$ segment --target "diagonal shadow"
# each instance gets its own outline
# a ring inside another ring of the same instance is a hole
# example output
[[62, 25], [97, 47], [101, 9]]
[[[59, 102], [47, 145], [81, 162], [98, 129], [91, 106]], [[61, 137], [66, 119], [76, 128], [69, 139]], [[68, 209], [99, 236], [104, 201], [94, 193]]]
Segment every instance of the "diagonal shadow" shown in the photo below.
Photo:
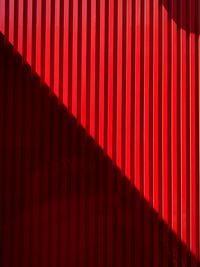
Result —
[[4, 42], [3, 36], [0, 34], [0, 249], [1, 253], [0, 261], [1, 267], [50, 266], [127, 266], [191, 266], [197, 262], [195, 258], [154, 211], [138, 192], [103, 153], [85, 131], [59, 102], [46, 86], [41, 84], [39, 78], [31, 73], [30, 66], [22, 64], [22, 59], [19, 55], [14, 53], [11, 45]]
[[174, 20], [177, 25], [178, 28], [181, 29], [185, 30], [186, 32], [191, 33], [200, 34], [200, 25], [199, 21], [200, 11], [200, 7], [199, 0], [171, 0], [173, 1], [165, 0], [159, 0], [160, 5], [163, 5], [167, 11], [170, 18]]

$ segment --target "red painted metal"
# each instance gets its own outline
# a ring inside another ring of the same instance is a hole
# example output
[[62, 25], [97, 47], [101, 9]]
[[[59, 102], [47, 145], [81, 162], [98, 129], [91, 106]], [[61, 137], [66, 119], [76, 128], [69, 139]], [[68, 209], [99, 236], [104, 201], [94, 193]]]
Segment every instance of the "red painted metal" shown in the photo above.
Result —
[[151, 204], [196, 255], [200, 256], [200, 227], [199, 218], [200, 214], [199, 159], [199, 136], [200, 118], [199, 114], [200, 66], [200, 0], [194, 0], [77, 0], [0, 0], [0, 29], [29, 63], [32, 67], [50, 87], [106, 152], [121, 169]]

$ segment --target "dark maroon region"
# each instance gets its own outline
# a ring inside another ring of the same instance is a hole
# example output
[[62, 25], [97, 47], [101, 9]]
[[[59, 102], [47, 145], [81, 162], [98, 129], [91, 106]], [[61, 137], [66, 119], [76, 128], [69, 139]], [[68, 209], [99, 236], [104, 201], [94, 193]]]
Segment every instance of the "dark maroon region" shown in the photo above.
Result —
[[188, 33], [191, 32], [196, 34], [200, 34], [199, 12], [200, 7], [199, 0], [170, 0], [172, 1], [166, 0], [159, 0], [160, 4], [160, 5], [164, 5], [164, 6], [168, 12], [169, 17], [175, 21], [179, 29], [180, 28], [186, 30]]

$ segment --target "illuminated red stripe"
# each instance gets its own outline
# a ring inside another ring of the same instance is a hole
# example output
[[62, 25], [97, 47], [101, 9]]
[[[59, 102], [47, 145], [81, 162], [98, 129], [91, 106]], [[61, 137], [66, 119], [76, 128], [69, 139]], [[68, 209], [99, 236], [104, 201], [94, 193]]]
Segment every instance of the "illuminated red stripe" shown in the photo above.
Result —
[[[31, 0], [29, 1], [28, 1], [27, 18], [27, 62], [31, 62], [32, 54], [32, 11], [33, 11], [32, 9], [33, 1]], [[46, 51], [46, 46], [45, 48], [45, 53]]]
[[69, 35], [69, 0], [65, 1], [64, 2], [64, 46], [63, 59], [65, 63], [63, 67], [63, 102], [67, 107], [68, 103], [68, 67], [68, 55], [69, 47], [68, 49]]
[[14, 41], [14, 0], [11, 0], [7, 2], [9, 2], [9, 26], [10, 24], [9, 31], [9, 39], [12, 44]]
[[144, 79], [144, 123], [143, 121], [144, 127], [144, 137], [143, 135], [144, 141], [144, 181], [145, 179], [144, 188], [144, 195], [149, 201], [150, 195], [150, 146], [149, 142], [150, 130], [150, 119], [149, 121], [150, 113], [150, 105], [149, 101], [150, 93], [150, 87], [149, 89], [150, 83], [150, 31], [150, 1], [148, 0], [145, 2], [144, 11]]
[[159, 104], [158, 93], [159, 88], [158, 87], [158, 68], [159, 70], [158, 61], [158, 47], [159, 41], [158, 37], [159, 31], [158, 26], [159, 20], [158, 22], [159, 6], [158, 0], [157, 0], [155, 1], [154, 2], [153, 11], [154, 15], [153, 24], [153, 74], [154, 72], [153, 79], [153, 89], [154, 87], [153, 96], [153, 103], [154, 101], [153, 108], [153, 186], [153, 205], [156, 210], [158, 210], [159, 204], [159, 198], [158, 200], [159, 192], [159, 186], [158, 188], [159, 181], [159, 177], [158, 179], [159, 173], [159, 164], [158, 143], [158, 138], [159, 134], [158, 125], [158, 118], [159, 112], [158, 108]]
[[39, 75], [41, 72], [41, 11], [42, 5], [41, 0], [37, 0], [37, 5], [36, 22], [36, 71]]
[[116, 106], [117, 115], [116, 120], [117, 124], [116, 133], [116, 143], [113, 143], [113, 147], [116, 147], [116, 163], [121, 169], [122, 165], [122, 131], [126, 129], [122, 129], [122, 78], [122, 66], [123, 68], [122, 61], [123, 53], [122, 49], [123, 41], [123, 15], [122, 17], [123, 11], [123, 7], [122, 0], [118, 0], [118, 11], [117, 40], [117, 74], [115, 78], [117, 78], [117, 92], [116, 90], [117, 98], [117, 103], [113, 104], [118, 106]]
[[45, 56], [46, 56], [45, 52], [46, 46], [46, 0], [42, 0], [41, 5], [41, 54], [40, 59], [41, 71], [40, 76], [41, 74], [41, 79], [44, 83], [45, 82], [45, 78], [46, 66], [46, 60]]
[[87, 2], [88, 1], [84, 0], [82, 2], [82, 56], [81, 67], [82, 65], [81, 72], [81, 78], [80, 76], [81, 82], [81, 122], [83, 126], [86, 126], [86, 56], [87, 38]]
[[[107, 145], [108, 145], [107, 150], [108, 155], [112, 157], [113, 141], [113, 94], [113, 56], [114, 50], [113, 52], [114, 43], [114, 39], [113, 41], [114, 35], [113, 37], [114, 31], [114, 0], [110, 0], [109, 3], [109, 27], [108, 46], [108, 101], [107, 114], [105, 114], [108, 118], [108, 123], [107, 128], [104, 129], [107, 131], [108, 140]], [[108, 26], [107, 24], [106, 27]]]
[[[178, 224], [178, 214], [180, 218], [178, 207], [178, 202], [180, 201], [178, 193], [178, 187], [180, 187], [179, 180], [179, 176], [180, 174], [178, 168], [178, 156], [180, 152], [178, 149], [179, 135], [178, 128], [179, 119], [178, 115], [180, 111], [178, 111], [179, 106], [178, 105], [180, 96], [178, 95], [177, 80], [177, 74], [178, 76], [177, 69], [177, 26], [171, 18], [170, 24], [171, 44], [170, 42], [171, 62], [172, 65], [170, 75], [171, 79], [170, 83], [171, 93], [171, 131], [171, 156], [172, 154], [171, 161], [171, 176], [172, 178], [171, 183], [172, 196], [171, 194], [172, 199], [170, 200], [172, 211], [172, 216], [171, 220], [173, 229], [178, 230], [180, 226]], [[170, 1], [171, 11], [172, 15], [173, 13], [177, 14], [177, 5], [174, 1]]]
[[59, 53], [60, 45], [59, 47], [60, 29], [60, 1], [55, 1], [55, 24], [54, 28], [55, 34], [55, 39], [54, 56], [54, 91], [57, 96], [60, 97], [59, 84], [59, 80], [60, 66], [59, 57]]
[[140, 93], [141, 95], [140, 84], [141, 79], [140, 76], [140, 67], [141, 61], [140, 63], [141, 49], [141, 34], [140, 30], [141, 16], [141, 4], [140, 0], [136, 0], [135, 3], [135, 39], [135, 90], [135, 164], [135, 184], [138, 189], [142, 188], [141, 187], [141, 183], [140, 162], [141, 157], [140, 156], [141, 151], [140, 148], [141, 141], [140, 138], [140, 126], [141, 122], [140, 113], [140, 104], [141, 98]]
[[96, 68], [96, 55], [95, 57], [96, 51], [96, 1], [91, 1], [91, 45], [90, 50], [91, 48], [90, 54], [91, 52], [90, 58], [91, 62], [90, 63], [90, 132], [91, 136], [95, 137], [95, 100], [96, 88], [95, 84]]
[[72, 36], [73, 39], [72, 43], [73, 47], [72, 58], [72, 112], [76, 117], [77, 115], [77, 55], [78, 49], [77, 51], [78, 41], [78, 35], [77, 37], [78, 29], [78, 0], [73, 0], [73, 32]]
[[59, 83], [58, 87], [59, 91], [59, 97], [62, 102], [63, 102], [63, 94], [64, 74], [63, 70], [64, 68], [64, 33], [64, 6], [66, 1], [62, 0], [60, 2], [59, 18], [59, 22], [60, 26], [58, 30], [59, 30], [59, 47], [58, 51], [59, 57]]
[[105, 89], [103, 90], [100, 88], [104, 88], [105, 78], [105, 54], [105, 1], [107, 0], [104, 0], [100, 1], [100, 73], [99, 86], [100, 90], [99, 95], [99, 137], [99, 143], [103, 148], [104, 144], [104, 115], [105, 106], [104, 97], [104, 93]]
[[19, 12], [18, 27], [18, 49], [19, 53], [21, 53], [22, 55], [23, 51], [23, 0], [19, 0], [19, 10], [18, 8]]
[[[196, 239], [197, 235], [196, 230], [196, 187], [196, 174], [197, 176], [196, 169], [196, 153], [197, 149], [196, 138], [196, 99], [197, 95], [196, 90], [197, 89], [195, 77], [196, 72], [192, 70], [196, 65], [195, 42], [195, 34], [190, 32], [189, 39], [189, 73], [190, 107], [190, 191], [190, 246], [191, 250], [197, 253], [196, 248]], [[195, 18], [195, 0], [191, 0], [189, 8], [189, 25], [194, 28], [196, 23]]]
[[129, 0], [127, 2], [127, 7], [126, 12], [127, 12], [126, 33], [126, 107], [125, 134], [125, 170], [127, 177], [131, 177], [131, 126], [131, 92], [132, 88], [131, 79], [131, 70], [132, 64], [131, 66], [132, 52], [132, 6], [132, 2], [133, 1]]
[[169, 169], [169, 123], [168, 119], [169, 113], [169, 105], [170, 101], [168, 93], [168, 18], [167, 11], [166, 11], [163, 6], [162, 11], [162, 78], [160, 77], [162, 80], [162, 187], [163, 185], [162, 192], [162, 212], [164, 219], [168, 221], [168, 215], [169, 217], [168, 209], [168, 205], [169, 179], [171, 179]]
[[[199, 125], [198, 134], [199, 132], [198, 141], [199, 139], [198, 146], [198, 156], [199, 162], [197, 162], [198, 166], [199, 173], [197, 175], [198, 179], [197, 188], [198, 197], [197, 198], [197, 217], [198, 215], [197, 224], [197, 250], [198, 258], [200, 258], [200, 180], [199, 182], [200, 176], [200, 146], [199, 148], [200, 142], [200, 74], [199, 76], [200, 70], [200, 33], [197, 37], [197, 74], [198, 72], [197, 79], [197, 83], [198, 97], [198, 109]], [[200, 3], [198, 0], [197, 9], [197, 27], [199, 33], [200, 31]]]
[[[187, 200], [186, 195], [186, 165], [187, 167], [186, 158], [186, 34], [185, 30], [180, 29], [180, 75], [181, 73], [180, 79], [181, 109], [181, 120], [180, 118], [181, 124], [181, 200], [182, 198], [181, 205], [181, 234], [182, 240], [186, 241], [186, 204]], [[184, 23], [185, 23], [186, 13], [186, 4], [184, 0], [183, 3], [180, 9], [180, 20]]]
[[1, 0], [0, 3], [0, 16], [1, 14], [0, 19], [0, 31], [3, 33], [5, 30], [5, 1], [3, 1]]

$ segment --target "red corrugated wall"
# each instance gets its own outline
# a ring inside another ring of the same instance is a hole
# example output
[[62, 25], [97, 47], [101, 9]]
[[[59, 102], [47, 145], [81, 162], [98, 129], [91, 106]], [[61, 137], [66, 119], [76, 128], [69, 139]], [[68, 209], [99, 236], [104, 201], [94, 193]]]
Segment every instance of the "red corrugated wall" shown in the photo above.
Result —
[[32, 67], [50, 87], [100, 145], [158, 212], [196, 255], [200, 257], [200, 228], [199, 217], [200, 213], [199, 152], [199, 125], [200, 56], [200, 0], [60, 0], [0, 0], [0, 29], [29, 63]]

